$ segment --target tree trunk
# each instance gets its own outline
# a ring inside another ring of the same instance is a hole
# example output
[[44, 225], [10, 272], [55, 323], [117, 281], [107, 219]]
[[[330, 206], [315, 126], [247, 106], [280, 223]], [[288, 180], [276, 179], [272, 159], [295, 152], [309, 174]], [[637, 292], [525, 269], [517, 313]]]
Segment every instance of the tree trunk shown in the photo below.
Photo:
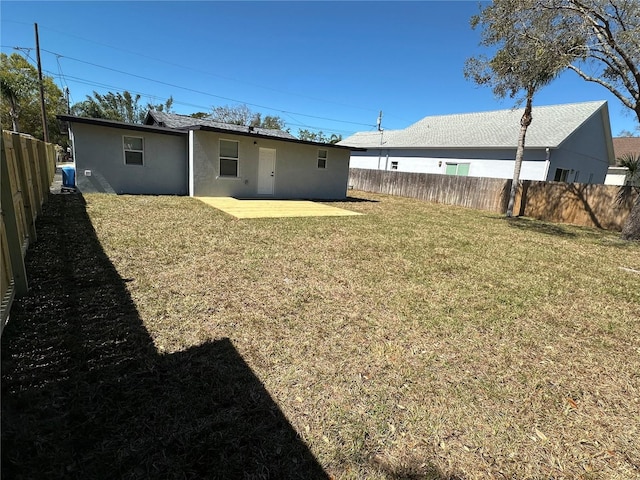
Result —
[[525, 109], [520, 122], [521, 126], [518, 141], [517, 149], [515, 159], [514, 172], [506, 215], [508, 217], [512, 217], [515, 204], [515, 200], [518, 189], [522, 164], [524, 153], [526, 132], [532, 121], [532, 107], [533, 89], [528, 89]]
[[621, 238], [625, 240], [640, 241], [640, 193], [637, 197], [633, 207], [626, 221], [621, 233]]

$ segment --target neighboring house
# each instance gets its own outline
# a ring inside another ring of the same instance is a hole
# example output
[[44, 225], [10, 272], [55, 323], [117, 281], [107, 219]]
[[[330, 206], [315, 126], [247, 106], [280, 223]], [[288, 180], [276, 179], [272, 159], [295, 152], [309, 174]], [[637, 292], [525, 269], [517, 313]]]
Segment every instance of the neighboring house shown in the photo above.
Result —
[[262, 198], [341, 199], [346, 198], [350, 151], [350, 147], [299, 140], [284, 131], [233, 125], [160, 112], [149, 112], [144, 125], [62, 115], [57, 118], [69, 123], [76, 169], [76, 185], [81, 192], [108, 192], [122, 194], [165, 194], [199, 196], [231, 196], [241, 198]]
[[[625, 155], [631, 155], [640, 157], [640, 137], [617, 137], [613, 139], [614, 156], [616, 160]], [[631, 183], [628, 177], [628, 170], [626, 167], [614, 166], [610, 166], [604, 183], [610, 185], [614, 185], [639, 184], [640, 180]]]
[[[518, 137], [523, 109], [513, 109], [478, 113], [458, 114], [426, 117], [403, 130], [359, 132], [341, 141], [337, 144], [367, 149], [352, 152], [350, 166], [356, 168], [500, 178], [512, 178]], [[527, 131], [525, 151], [520, 178], [524, 180], [539, 180], [590, 183], [603, 183], [609, 166], [615, 163], [607, 101], [534, 107], [532, 123]]]

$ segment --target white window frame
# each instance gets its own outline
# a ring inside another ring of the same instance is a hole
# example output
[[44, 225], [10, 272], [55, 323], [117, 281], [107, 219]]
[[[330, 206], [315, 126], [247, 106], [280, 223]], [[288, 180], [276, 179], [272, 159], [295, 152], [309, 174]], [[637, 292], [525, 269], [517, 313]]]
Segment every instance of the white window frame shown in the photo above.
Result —
[[[219, 149], [218, 162], [218, 178], [223, 179], [240, 179], [240, 163], [239, 158], [240, 150], [239, 146], [240, 142], [235, 140], [220, 138], [218, 145]], [[221, 144], [223, 141], [226, 142], [236, 143], [237, 147], [237, 157], [232, 157], [224, 156], [220, 153], [222, 152]], [[234, 160], [236, 163], [236, 176], [226, 175], [222, 175], [221, 162], [223, 160]]]
[[[469, 174], [471, 163], [469, 162], [459, 162], [453, 161], [451, 162], [445, 162], [445, 174], [452, 176], [469, 176]], [[456, 166], [455, 173], [446, 173], [447, 169], [447, 167], [451, 167], [449, 166]], [[467, 173], [464, 175], [460, 174], [460, 167], [462, 166], [464, 170], [464, 167], [468, 167], [467, 169]]]
[[[328, 157], [328, 150], [326, 149], [320, 149], [318, 150], [317, 159], [317, 169], [323, 169], [321, 170], [327, 169]], [[324, 152], [324, 157], [321, 156], [321, 152]], [[321, 162], [323, 162], [323, 166], [321, 166]]]
[[[122, 135], [123, 149], [123, 158], [125, 166], [144, 166], [145, 162], [144, 147], [145, 146], [144, 137], [135, 136], [129, 135]], [[127, 163], [127, 152], [141, 153], [142, 163], [139, 164], [137, 163]], [[127, 145], [126, 139], [138, 139], [142, 141], [142, 149], [140, 150], [132, 148], [128, 148]]]

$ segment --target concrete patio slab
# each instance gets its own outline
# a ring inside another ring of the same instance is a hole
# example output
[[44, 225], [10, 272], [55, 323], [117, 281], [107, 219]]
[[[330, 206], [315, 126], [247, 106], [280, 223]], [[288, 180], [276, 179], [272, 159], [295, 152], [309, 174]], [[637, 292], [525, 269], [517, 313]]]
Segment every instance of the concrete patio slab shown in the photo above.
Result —
[[349, 216], [362, 215], [359, 213], [355, 212], [317, 202], [302, 200], [278, 200], [256, 199], [239, 199], [228, 197], [195, 197], [201, 201], [228, 214], [240, 219], [253, 218], [309, 217], [316, 216]]

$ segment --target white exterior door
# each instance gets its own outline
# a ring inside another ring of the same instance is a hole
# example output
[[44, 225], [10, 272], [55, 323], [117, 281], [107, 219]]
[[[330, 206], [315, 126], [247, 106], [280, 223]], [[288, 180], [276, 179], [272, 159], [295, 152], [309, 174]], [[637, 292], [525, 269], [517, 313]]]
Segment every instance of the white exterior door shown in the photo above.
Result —
[[257, 193], [261, 195], [272, 195], [274, 192], [275, 172], [276, 150], [268, 148], [259, 148], [258, 182], [257, 189]]

